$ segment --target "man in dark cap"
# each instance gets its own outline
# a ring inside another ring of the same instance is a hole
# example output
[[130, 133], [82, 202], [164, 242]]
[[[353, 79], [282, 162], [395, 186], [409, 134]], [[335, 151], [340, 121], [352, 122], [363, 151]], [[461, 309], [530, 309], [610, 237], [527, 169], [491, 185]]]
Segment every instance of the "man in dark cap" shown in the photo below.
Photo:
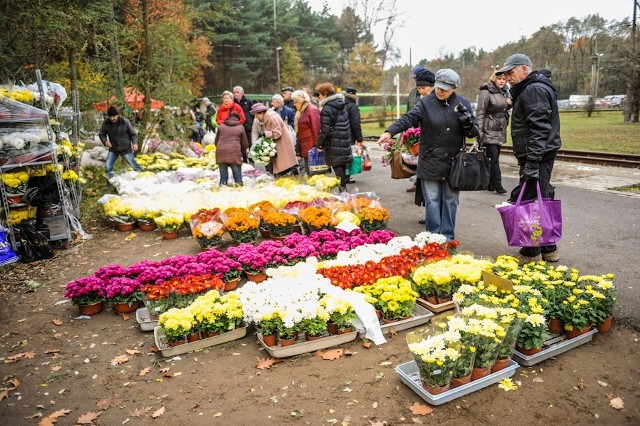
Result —
[[[351, 145], [362, 143], [363, 139], [361, 124], [361, 117], [357, 102], [358, 104], [357, 90], [351, 86], [345, 87], [345, 107], [348, 112], [351, 130]], [[346, 183], [355, 183], [355, 181], [351, 175]]]
[[[551, 197], [550, 180], [557, 152], [561, 146], [560, 127], [556, 90], [551, 81], [544, 72], [533, 70], [531, 61], [525, 54], [514, 54], [507, 58], [502, 68], [496, 71], [496, 75], [504, 75], [511, 86], [511, 93], [513, 100], [511, 131], [513, 143], [513, 151], [520, 168], [520, 183], [511, 193], [510, 201], [515, 203], [523, 183], [527, 184], [522, 200], [531, 200], [537, 198], [536, 183], [539, 181], [542, 197]], [[556, 262], [560, 259], [556, 244], [542, 247], [522, 247], [517, 256], [522, 264], [542, 260], [549, 262]]]
[[290, 86], [289, 86], [281, 88], [281, 93], [284, 100], [284, 105], [289, 108], [295, 111], [295, 108], [294, 101], [291, 96], [292, 94], [295, 90], [295, 88]]
[[142, 167], [136, 162], [134, 153], [138, 148], [138, 138], [132, 125], [127, 119], [120, 117], [118, 109], [114, 106], [110, 106], [107, 112], [107, 118], [103, 123], [99, 132], [99, 137], [101, 141], [109, 151], [107, 157], [105, 166], [108, 180], [113, 176], [113, 167], [118, 157], [122, 156], [127, 163], [136, 171], [143, 171]]
[[[417, 86], [414, 86], [409, 93], [407, 100], [407, 111], [411, 110], [420, 99], [420, 95], [417, 90]], [[418, 72], [425, 69], [422, 65], [418, 65], [413, 69], [411, 77], [415, 84], [416, 76]]]

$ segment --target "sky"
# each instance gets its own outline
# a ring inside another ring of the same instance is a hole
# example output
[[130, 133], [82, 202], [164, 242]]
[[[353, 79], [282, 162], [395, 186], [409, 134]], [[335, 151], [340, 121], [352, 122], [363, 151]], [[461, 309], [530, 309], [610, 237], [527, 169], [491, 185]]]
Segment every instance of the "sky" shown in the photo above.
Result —
[[[548, 26], [573, 17], [581, 19], [591, 14], [598, 14], [606, 20], [631, 18], [633, 11], [633, 0], [539, 0], [531, 1], [513, 0], [505, 2], [480, 0], [397, 0], [397, 9], [404, 14], [401, 18], [402, 23], [396, 31], [395, 44], [400, 49], [401, 59], [397, 65], [409, 64], [411, 55], [411, 64], [415, 64], [424, 59], [431, 60], [450, 52], [456, 55], [465, 48], [475, 46], [477, 50], [491, 51], [507, 42], [519, 40], [523, 36], [530, 36], [543, 26]], [[306, 0], [313, 10], [320, 11], [324, 2], [328, 4], [331, 13], [339, 17], [342, 10], [349, 4], [349, 0]], [[376, 32], [376, 43], [382, 38]], [[378, 0], [368, 0], [372, 4]]]

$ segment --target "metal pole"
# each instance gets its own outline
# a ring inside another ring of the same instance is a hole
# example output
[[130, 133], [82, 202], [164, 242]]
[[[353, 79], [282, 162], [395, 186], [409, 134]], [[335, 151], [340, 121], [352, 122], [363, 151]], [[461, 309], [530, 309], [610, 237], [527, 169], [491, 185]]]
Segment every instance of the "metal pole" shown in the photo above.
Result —
[[399, 75], [397, 72], [394, 77], [394, 84], [396, 87], [396, 119], [400, 119], [400, 88]]
[[281, 90], [281, 81], [280, 62], [280, 57], [279, 53], [281, 49], [282, 51], [282, 47], [276, 47], [276, 51], [277, 71], [277, 77], [278, 85], [277, 89], [278, 91]]

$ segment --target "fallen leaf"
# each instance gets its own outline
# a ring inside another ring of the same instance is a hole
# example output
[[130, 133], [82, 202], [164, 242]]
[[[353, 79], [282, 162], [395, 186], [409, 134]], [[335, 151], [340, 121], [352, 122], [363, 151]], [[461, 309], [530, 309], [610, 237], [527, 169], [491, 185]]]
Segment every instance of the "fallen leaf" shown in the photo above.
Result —
[[62, 337], [64, 335], [61, 333], [57, 333], [53, 335], [54, 339], [58, 339]]
[[127, 354], [132, 355], [140, 354], [142, 353], [138, 350], [132, 349], [134, 350], [130, 349], [126, 349]]
[[164, 373], [163, 376], [163, 377], [172, 378], [173, 378], [173, 374], [166, 372], [168, 373]]
[[585, 384], [584, 379], [580, 378], [579, 378], [577, 382], [577, 388], [581, 391], [585, 389]]
[[52, 321], [55, 325], [59, 326], [63, 324], [63, 321], [60, 319], [53, 319]]
[[397, 335], [397, 330], [396, 332], [395, 328], [391, 327], [389, 329], [389, 333], [392, 337], [393, 336]]
[[160, 351], [159, 350], [157, 347], [158, 346], [152, 345], [150, 349], [152, 353], [156, 353]]
[[12, 363], [17, 361], [23, 358], [34, 358], [35, 354], [35, 352], [31, 351], [27, 352], [19, 353], [18, 354], [11, 356], [5, 358], [4, 363]]
[[61, 370], [63, 368], [60, 366], [52, 366], [51, 369], [51, 371], [56, 372]]
[[9, 390], [7, 389], [6, 389], [1, 392], [0, 393], [0, 401], [1, 401], [6, 398], [8, 398], [9, 394]]
[[105, 410], [111, 407], [116, 407], [122, 403], [122, 401], [116, 396], [114, 396], [114, 397], [102, 399], [96, 404], [99, 409], [101, 410]]
[[212, 417], [218, 417], [222, 416], [222, 413], [220, 412], [215, 413]]
[[544, 381], [543, 379], [539, 377], [535, 377], [533, 380], [533, 382], [538, 383], [543, 383]]
[[130, 233], [126, 238], [125, 236], [125, 241], [130, 241], [136, 238], [137, 237], [135, 233], [131, 232], [133, 233]]
[[25, 417], [25, 419], [33, 419], [37, 418], [42, 417], [42, 413], [38, 412], [39, 413], [36, 413], [30, 416]]
[[620, 410], [621, 410], [624, 408], [624, 404], [623, 400], [619, 397], [617, 397], [610, 400], [610, 406], [615, 409]]
[[110, 361], [112, 365], [118, 365], [127, 362], [129, 359], [130, 358], [126, 355], [120, 355], [118, 356], [117, 356]]
[[60, 349], [48, 349], [50, 350], [45, 350], [44, 354], [51, 354], [60, 353]]
[[410, 407], [412, 414], [417, 415], [426, 415], [432, 413], [434, 410], [430, 407], [424, 404], [421, 404], [417, 402], [413, 402], [415, 403]]
[[320, 356], [325, 360], [334, 360], [339, 358], [342, 357], [343, 353], [343, 349], [335, 349], [333, 350], [326, 351], [324, 352], [320, 352]]
[[123, 313], [122, 315], [121, 313], [123, 320], [124, 321], [128, 321], [130, 318], [130, 316], [125, 313]]
[[383, 366], [391, 365], [392, 363], [388, 361], [383, 361], [385, 362], [382, 362], [378, 365]]
[[372, 343], [373, 342], [367, 341], [366, 341], [362, 343], [363, 347], [368, 349], [369, 348], [371, 347]]
[[73, 410], [67, 409], [62, 409], [57, 411], [56, 411], [48, 416], [43, 418], [38, 424], [40, 426], [49, 426], [54, 425], [59, 417], [65, 416]]
[[162, 367], [159, 371], [162, 373], [165, 373], [170, 371], [170, 367], [165, 367], [163, 369]]
[[144, 407], [140, 409], [135, 409], [133, 413], [131, 413], [131, 416], [136, 417], [140, 417], [146, 414], [151, 411], [152, 408], [150, 407]]
[[139, 372], [139, 376], [143, 376], [147, 374], [151, 369], [151, 367], [147, 367], [143, 369]]
[[93, 424], [93, 421], [99, 418], [102, 413], [103, 412], [89, 412], [82, 415], [76, 420], [76, 424]]
[[165, 410], [165, 407], [163, 406], [151, 414], [152, 418], [156, 418], [164, 414]]
[[273, 365], [281, 361], [278, 360], [274, 358], [266, 358], [264, 359], [259, 359], [256, 368], [261, 369], [268, 369]]

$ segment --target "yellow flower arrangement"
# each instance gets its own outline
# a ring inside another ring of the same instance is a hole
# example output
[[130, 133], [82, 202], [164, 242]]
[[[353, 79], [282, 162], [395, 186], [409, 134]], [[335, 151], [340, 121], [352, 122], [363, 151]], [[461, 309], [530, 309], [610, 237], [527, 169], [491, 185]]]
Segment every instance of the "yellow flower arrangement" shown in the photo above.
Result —
[[337, 325], [338, 329], [342, 332], [347, 328], [351, 326], [356, 317], [355, 311], [350, 303], [344, 299], [329, 295], [324, 295], [320, 302], [321, 306], [323, 306], [330, 315], [329, 321]]
[[334, 177], [328, 176], [322, 174], [318, 174], [310, 177], [307, 182], [308, 185], [313, 186], [322, 191], [328, 191], [340, 185], [340, 180]]
[[422, 380], [430, 387], [439, 387], [446, 386], [450, 381], [453, 375], [455, 366], [460, 356], [460, 352], [451, 342], [460, 340], [460, 334], [456, 331], [449, 331], [442, 334], [427, 337], [426, 339], [416, 342], [409, 343], [408, 346], [418, 366]]
[[30, 219], [36, 216], [36, 207], [21, 207], [16, 209], [12, 209], [8, 212], [6, 221], [7, 225], [14, 226], [18, 225], [25, 220]]
[[184, 217], [180, 214], [166, 213], [154, 218], [154, 221], [158, 227], [162, 230], [166, 232], [177, 232], [184, 222]]
[[253, 242], [257, 238], [260, 220], [252, 215], [245, 209], [238, 209], [229, 216], [225, 222], [225, 228], [229, 233], [234, 241], [241, 243]]
[[61, 176], [63, 180], [67, 180], [69, 181], [76, 182], [80, 179], [75, 171], [75, 170], [70, 169], [64, 171]]
[[14, 192], [23, 193], [27, 188], [28, 183], [30, 175], [27, 171], [22, 170], [20, 171], [4, 173], [2, 175], [2, 182], [6, 189], [8, 193]]
[[361, 218], [361, 227], [364, 232], [370, 232], [376, 230], [381, 230], [386, 229], [386, 222], [389, 218], [389, 213], [387, 209], [382, 207], [364, 207], [355, 213]]
[[183, 340], [185, 335], [189, 333], [194, 325], [194, 315], [186, 308], [181, 309], [177, 308], [172, 308], [160, 315], [158, 324], [164, 332], [166, 337], [169, 342], [179, 341]]
[[262, 219], [271, 233], [270, 235], [279, 237], [288, 235], [292, 233], [294, 224], [295, 224], [296, 220], [295, 216], [281, 211], [267, 211], [262, 213]]
[[199, 331], [221, 334], [233, 330], [242, 324], [244, 319], [242, 307], [242, 303], [239, 296], [234, 292], [221, 296], [217, 290], [212, 290], [199, 297], [190, 305], [186, 309], [190, 311], [194, 318], [194, 328]]
[[365, 291], [377, 299], [376, 305], [382, 312], [385, 318], [389, 320], [395, 320], [412, 316], [415, 303], [419, 295], [416, 291], [414, 291], [410, 282], [402, 277], [398, 276], [387, 278], [381, 278], [372, 286], [363, 286], [366, 287], [374, 287], [369, 291]]
[[312, 206], [301, 210], [299, 214], [300, 220], [308, 226], [312, 231], [317, 230], [334, 227], [337, 221], [333, 216], [330, 209], [325, 207], [318, 207]]
[[[448, 259], [442, 260], [416, 268], [412, 276], [412, 278], [421, 294], [425, 296], [436, 295], [440, 298], [450, 298], [463, 284], [474, 285], [479, 283], [482, 278], [482, 270], [491, 271], [493, 266], [491, 262], [484, 260], [477, 260], [469, 255], [458, 254]], [[466, 287], [466, 292], [473, 293], [475, 290]]]

